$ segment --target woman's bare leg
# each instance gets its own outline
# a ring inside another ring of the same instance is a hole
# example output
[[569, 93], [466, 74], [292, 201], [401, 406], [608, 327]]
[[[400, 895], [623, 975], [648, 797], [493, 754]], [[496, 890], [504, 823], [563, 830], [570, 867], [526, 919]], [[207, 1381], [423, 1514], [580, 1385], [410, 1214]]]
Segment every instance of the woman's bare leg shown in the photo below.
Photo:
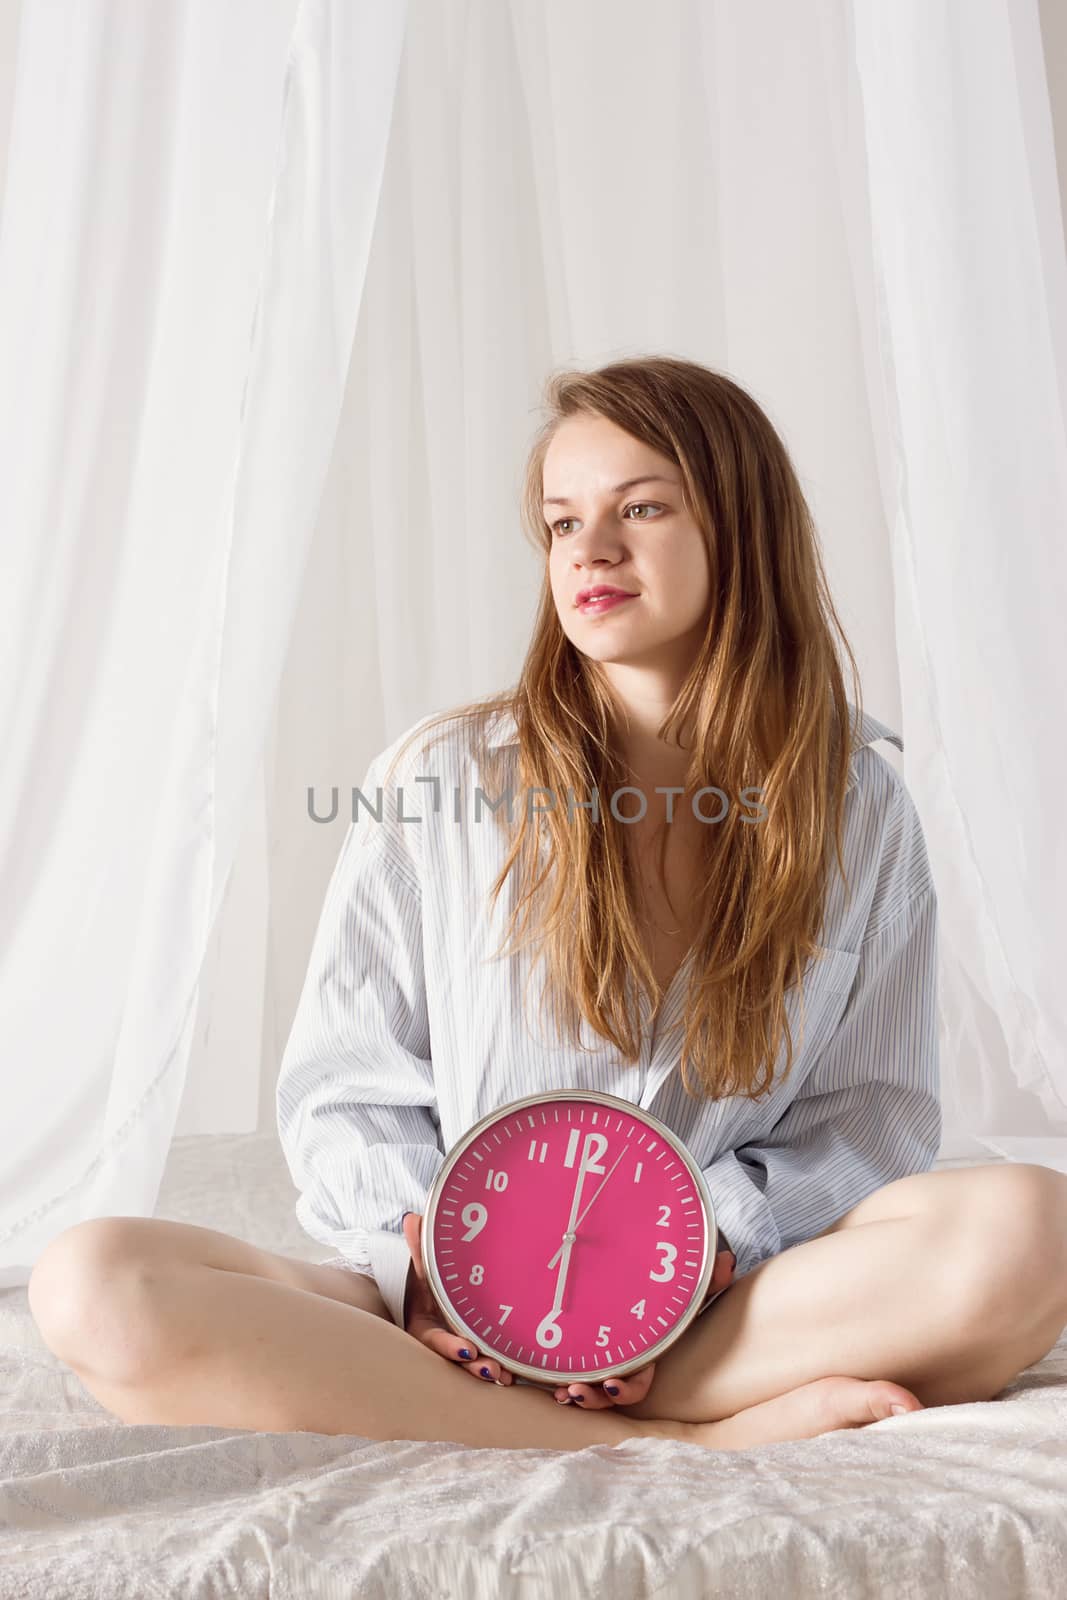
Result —
[[888, 1414], [893, 1400], [915, 1407], [915, 1399], [896, 1385], [839, 1378], [753, 1408], [752, 1414], [706, 1425], [671, 1419], [639, 1419], [615, 1410], [587, 1414], [558, 1404], [547, 1389], [486, 1383], [417, 1342], [393, 1324], [370, 1278], [290, 1259], [213, 1230], [157, 1219], [118, 1217], [81, 1223], [53, 1240], [34, 1269], [29, 1289], [32, 1312], [48, 1347], [75, 1370], [89, 1392], [122, 1421], [210, 1425], [255, 1430], [348, 1433], [370, 1438], [447, 1440], [479, 1446], [575, 1449], [637, 1437], [671, 1438], [727, 1449], [867, 1424]]
[[869, 1196], [821, 1235], [764, 1262], [724, 1291], [659, 1362], [648, 1397], [624, 1408], [628, 1416], [722, 1419], [830, 1372], [891, 1379], [911, 1390], [925, 1406], [989, 1399], [1053, 1347], [1067, 1323], [1067, 1178], [1052, 1169], [1026, 1164], [1005, 1164], [916, 1174], [889, 1184]]

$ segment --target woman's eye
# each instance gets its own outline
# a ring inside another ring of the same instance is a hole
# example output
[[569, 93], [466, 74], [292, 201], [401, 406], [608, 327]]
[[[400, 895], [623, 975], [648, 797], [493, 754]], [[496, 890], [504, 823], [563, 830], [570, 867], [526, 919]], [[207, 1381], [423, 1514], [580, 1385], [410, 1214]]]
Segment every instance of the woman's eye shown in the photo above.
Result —
[[[652, 503], [640, 502], [633, 502], [625, 508], [624, 516], [627, 512], [636, 509], [642, 509], [656, 511], [661, 511], [663, 508]], [[564, 523], [573, 521], [575, 519], [567, 518], [556, 519], [552, 526], [554, 532], [560, 529]], [[639, 520], [650, 520], [647, 518], [640, 518]]]

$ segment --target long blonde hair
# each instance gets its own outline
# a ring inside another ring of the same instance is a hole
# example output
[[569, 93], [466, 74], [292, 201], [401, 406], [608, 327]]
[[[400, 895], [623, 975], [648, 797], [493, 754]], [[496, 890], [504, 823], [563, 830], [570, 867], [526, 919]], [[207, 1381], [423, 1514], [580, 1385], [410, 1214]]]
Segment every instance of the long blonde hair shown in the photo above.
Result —
[[[564, 370], [546, 381], [546, 416], [527, 457], [521, 512], [525, 532], [546, 560], [539, 609], [517, 686], [445, 713], [418, 727], [421, 735], [458, 720], [478, 736], [500, 712], [516, 719], [520, 783], [558, 797], [608, 795], [628, 782], [613, 736], [617, 717], [596, 666], [565, 636], [547, 576], [552, 534], [543, 514], [543, 463], [550, 440], [563, 419], [587, 413], [608, 419], [676, 464], [682, 473], [684, 506], [705, 535], [709, 555], [711, 597], [702, 644], [659, 736], [680, 746], [679, 729], [694, 730], [685, 791], [714, 785], [732, 798], [758, 788], [767, 814], [756, 826], [733, 805], [719, 824], [703, 828], [698, 930], [683, 1023], [680, 1072], [687, 1094], [758, 1097], [769, 1089], [784, 1032], [788, 1075], [795, 1051], [784, 1000], [820, 947], [831, 841], [840, 871], [852, 722], [832, 633], [837, 632], [851, 667], [854, 703], [862, 716], [858, 668], [829, 593], [813, 519], [784, 445], [764, 411], [746, 391], [720, 373], [678, 358], [623, 359], [593, 371]], [[521, 805], [506, 861], [490, 892], [493, 905], [513, 870], [520, 874], [505, 954], [532, 943], [546, 966], [545, 992], [557, 1032], [579, 1045], [579, 1017], [631, 1062], [641, 1055], [642, 1021], [628, 990], [634, 972], [656, 1012], [664, 998], [642, 943], [636, 887], [624, 830], [610, 809], [530, 812]]]

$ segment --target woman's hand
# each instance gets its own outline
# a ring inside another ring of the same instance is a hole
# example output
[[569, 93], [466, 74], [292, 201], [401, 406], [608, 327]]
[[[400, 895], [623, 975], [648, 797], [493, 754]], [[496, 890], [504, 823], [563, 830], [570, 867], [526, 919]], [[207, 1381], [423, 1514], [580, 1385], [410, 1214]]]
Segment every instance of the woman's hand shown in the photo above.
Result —
[[[592, 1385], [578, 1382], [553, 1390], [556, 1401], [562, 1404], [579, 1404], [586, 1410], [604, 1409], [610, 1406], [624, 1406], [637, 1403], [645, 1398], [651, 1387], [655, 1371], [655, 1362], [624, 1377], [609, 1378], [601, 1385]], [[707, 1293], [714, 1294], [730, 1285], [737, 1260], [732, 1251], [717, 1252], [711, 1280]]]
[[469, 1372], [485, 1381], [495, 1381], [506, 1387], [513, 1382], [513, 1374], [502, 1369], [497, 1361], [489, 1357], [482, 1358], [474, 1344], [449, 1330], [430, 1288], [423, 1269], [421, 1249], [422, 1214], [407, 1212], [402, 1220], [402, 1229], [411, 1253], [414, 1275], [409, 1285], [405, 1306], [405, 1331], [432, 1350], [449, 1360], [465, 1366]]

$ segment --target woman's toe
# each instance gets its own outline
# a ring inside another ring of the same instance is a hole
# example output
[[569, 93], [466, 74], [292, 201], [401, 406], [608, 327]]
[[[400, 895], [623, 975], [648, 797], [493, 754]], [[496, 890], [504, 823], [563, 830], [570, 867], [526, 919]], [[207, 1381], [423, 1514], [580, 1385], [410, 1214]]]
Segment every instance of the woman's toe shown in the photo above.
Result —
[[872, 1380], [867, 1383], [867, 1400], [872, 1416], [876, 1420], [883, 1420], [889, 1417], [922, 1409], [922, 1404], [914, 1394], [899, 1384], [886, 1380]]

